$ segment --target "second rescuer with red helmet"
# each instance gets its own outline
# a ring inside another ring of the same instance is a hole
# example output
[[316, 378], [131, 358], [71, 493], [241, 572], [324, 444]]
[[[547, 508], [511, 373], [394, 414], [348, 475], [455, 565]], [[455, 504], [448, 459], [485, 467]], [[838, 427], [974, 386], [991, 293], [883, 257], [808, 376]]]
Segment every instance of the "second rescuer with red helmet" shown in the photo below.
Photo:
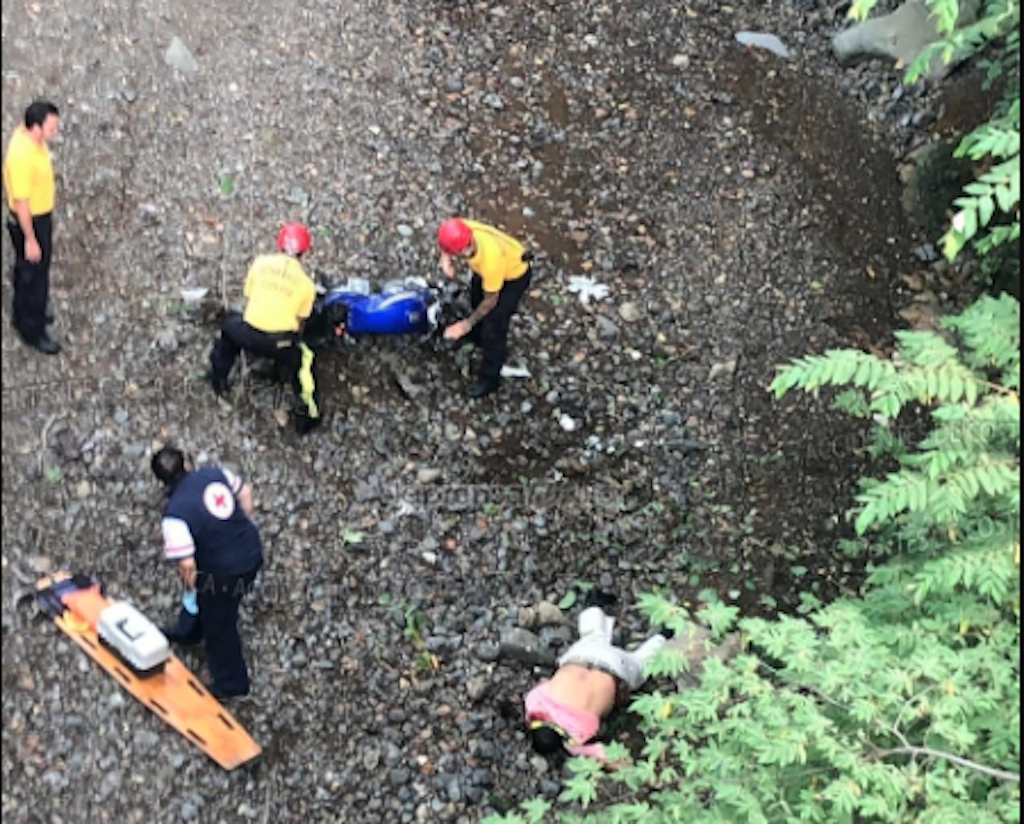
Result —
[[216, 393], [221, 394], [227, 390], [229, 375], [240, 352], [244, 350], [272, 359], [291, 377], [296, 398], [295, 423], [300, 434], [306, 434], [322, 422], [322, 412], [318, 401], [314, 353], [301, 339], [302, 325], [312, 312], [316, 295], [316, 285], [303, 268], [300, 261], [311, 247], [311, 234], [305, 226], [293, 223], [283, 227], [278, 238], [279, 254], [257, 256], [249, 271], [243, 292], [247, 300], [243, 314], [229, 313], [223, 323], [220, 336], [211, 353], [211, 382]]
[[449, 327], [445, 332], [446, 339], [454, 341], [468, 339], [482, 347], [483, 357], [479, 379], [469, 386], [468, 393], [472, 398], [482, 398], [496, 391], [500, 387], [501, 374], [508, 352], [508, 336], [512, 319], [532, 281], [530, 257], [522, 243], [497, 229], [475, 221], [451, 218], [441, 225], [438, 232], [442, 269], [450, 279], [456, 276], [455, 260], [463, 257], [473, 274], [471, 297], [473, 312], [468, 318]]

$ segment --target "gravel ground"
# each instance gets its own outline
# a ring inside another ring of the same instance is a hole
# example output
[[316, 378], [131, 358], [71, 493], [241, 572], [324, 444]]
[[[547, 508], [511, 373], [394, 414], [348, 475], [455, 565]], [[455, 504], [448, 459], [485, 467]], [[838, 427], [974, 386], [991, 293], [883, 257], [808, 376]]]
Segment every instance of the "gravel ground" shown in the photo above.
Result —
[[[755, 611], [793, 604], [801, 588], [831, 596], [856, 572], [825, 556], [860, 471], [860, 431], [807, 402], [776, 404], [764, 391], [778, 362], [835, 345], [888, 346], [901, 311], [942, 298], [924, 287], [940, 275], [902, 208], [898, 158], [959, 122], [938, 90], [910, 91], [883, 65], [840, 71], [827, 52], [845, 8], [821, 2], [635, 3], [323, 0], [198, 3], [39, 0], [3, 11], [3, 136], [31, 98], [43, 92], [63, 107], [63, 137], [55, 153], [62, 184], [53, 304], [66, 355], [46, 360], [25, 351], [3, 325], [3, 816], [17, 822], [470, 822], [538, 792], [558, 793], [558, 777], [528, 755], [515, 704], [534, 673], [498, 659], [498, 641], [524, 606], [599, 584], [629, 599], [656, 586], [689, 600], [708, 585]], [[437, 274], [431, 233], [442, 216], [465, 209], [529, 238], [538, 252], [537, 283], [515, 331], [513, 360], [532, 373], [481, 404], [460, 398], [471, 362], [394, 341], [363, 342], [321, 358], [328, 426], [305, 442], [277, 426], [274, 389], [246, 380], [222, 406], [201, 381], [218, 307], [237, 300], [248, 259], [269, 248], [283, 219], [306, 219], [317, 233], [313, 269], [334, 280]], [[236, 711], [266, 751], [257, 764], [227, 775], [140, 707], [22, 602], [25, 581], [51, 568], [89, 569], [160, 621], [173, 613], [175, 578], [159, 561], [159, 492], [147, 471], [150, 447], [168, 436], [253, 481], [269, 564], [243, 619], [256, 698]], [[738, 47], [732, 36], [742, 28], [778, 32], [795, 52], [792, 62]], [[567, 288], [574, 275], [588, 275], [611, 290], [608, 299], [585, 307]], [[163, 55], [175, 36], [192, 49], [198, 72], [172, 71]], [[203, 305], [183, 304], [184, 287], [210, 289]], [[633, 612], [624, 626], [644, 631]]]

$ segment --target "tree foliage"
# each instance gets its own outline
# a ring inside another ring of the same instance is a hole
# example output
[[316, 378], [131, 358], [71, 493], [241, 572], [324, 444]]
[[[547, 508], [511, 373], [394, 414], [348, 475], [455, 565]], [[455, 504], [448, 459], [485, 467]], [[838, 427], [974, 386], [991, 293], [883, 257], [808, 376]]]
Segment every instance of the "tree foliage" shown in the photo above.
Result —
[[[869, 454], [896, 462], [888, 476], [863, 480], [851, 519], [861, 539], [841, 542], [836, 552], [865, 551], [872, 562], [862, 596], [822, 605], [809, 595], [798, 615], [769, 620], [741, 618], [737, 610], [712, 600], [697, 618], [721, 634], [736, 627], [744, 634], [744, 654], [728, 664], [711, 659], [694, 687], [689, 682], [638, 697], [631, 706], [647, 739], [641, 757], [610, 775], [593, 762], [575, 759], [565, 791], [557, 803], [539, 799], [484, 824], [628, 824], [791, 824], [1019, 824], [1020, 813], [1020, 305], [1004, 297], [983, 299], [960, 316], [945, 319], [939, 332], [899, 332], [897, 352], [890, 360], [847, 349], [804, 358], [780, 370], [771, 388], [781, 397], [793, 391], [834, 393], [835, 408], [873, 423]], [[958, 0], [928, 0], [945, 37], [908, 68], [909, 81], [919, 79], [938, 57], [948, 62], [980, 55], [991, 82], [1005, 81], [1008, 95], [989, 122], [964, 138], [958, 153], [977, 161], [983, 170], [961, 197], [943, 248], [952, 261], [972, 242], [983, 255], [1020, 238], [1020, 10], [1015, 0], [986, 0], [976, 21], [962, 26]], [[691, 615], [667, 598], [652, 594], [640, 604], [652, 623], [678, 629]], [[685, 673], [686, 660], [664, 651], [651, 668], [664, 687]], [[926, 409], [932, 426], [915, 441], [898, 430], [902, 418]], [[880, 0], [855, 0], [850, 16], [866, 17]], [[628, 756], [617, 744], [608, 752], [612, 761]]]
[[[984, 299], [963, 315], [945, 320], [943, 333], [904, 333], [892, 360], [844, 350], [802, 359], [780, 370], [772, 388], [778, 393], [835, 391], [842, 406], [872, 419], [877, 430], [888, 433], [905, 411], [924, 406], [934, 425], [918, 443], [904, 443], [895, 473], [865, 483], [852, 518], [877, 555], [862, 597], [823, 606], [810, 603], [803, 616], [740, 620], [737, 609], [713, 602], [699, 617], [719, 635], [738, 625], [746, 641], [744, 654], [729, 664], [711, 660], [695, 688], [657, 691], [635, 699], [631, 710], [641, 718], [646, 744], [641, 759], [608, 776], [594, 763], [578, 759], [558, 806], [538, 800], [495, 822], [534, 824], [541, 822], [735, 824], [1007, 824], [1020, 821], [1019, 563], [1020, 531], [1020, 304], [1006, 297]], [[657, 596], [648, 596], [640, 605], [653, 624], [677, 627], [690, 617], [685, 609]], [[668, 652], [655, 662], [652, 675], [670, 679], [682, 675], [686, 663]], [[611, 758], [627, 755], [618, 747]]]
[[1020, 355], [1019, 302], [1009, 297], [983, 299], [962, 316], [943, 320], [945, 329], [960, 334], [968, 346], [965, 357], [938, 332], [899, 332], [899, 356], [890, 361], [857, 351], [839, 350], [820, 356], [806, 357], [780, 372], [773, 385], [779, 397], [795, 387], [814, 393], [827, 386], [842, 387], [852, 384], [858, 391], [843, 393], [841, 406], [848, 411], [873, 418], [887, 431], [908, 404], [937, 405], [933, 416], [934, 428], [915, 454], [903, 457], [901, 469], [881, 481], [866, 482], [858, 500], [862, 505], [856, 524], [860, 535], [876, 525], [906, 516], [907, 530], [913, 526], [915, 515], [928, 512], [944, 522], [960, 521], [962, 530], [970, 531], [978, 520], [986, 522], [1016, 500], [1020, 425]]
[[[986, 254], [1003, 245], [1020, 240], [1020, 3], [1016, 0], [982, 0], [976, 21], [967, 22], [963, 19], [961, 3], [956, 0], [926, 0], [936, 19], [942, 38], [924, 51], [907, 70], [907, 82], [917, 82], [938, 59], [948, 63], [980, 56], [989, 84], [1002, 83], [1006, 91], [1005, 99], [987, 122], [966, 136], [957, 150], [957, 156], [977, 162], [982, 170], [977, 179], [966, 186], [963, 196], [955, 201], [956, 210], [949, 230], [942, 241], [948, 260], [954, 260], [965, 247], [973, 242], [980, 253]], [[881, 0], [855, 0], [849, 15], [856, 19], [865, 19]]]

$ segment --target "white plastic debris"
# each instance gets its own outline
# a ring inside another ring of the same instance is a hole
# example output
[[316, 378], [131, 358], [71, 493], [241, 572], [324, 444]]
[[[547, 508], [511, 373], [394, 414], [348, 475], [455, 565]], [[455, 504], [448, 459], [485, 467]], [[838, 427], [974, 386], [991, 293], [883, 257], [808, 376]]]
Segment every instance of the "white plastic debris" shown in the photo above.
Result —
[[745, 31], [741, 31], [736, 36], [737, 41], [745, 46], [765, 50], [771, 52], [785, 59], [791, 59], [791, 53], [785, 45], [777, 36], [766, 33]]
[[567, 432], [575, 432], [578, 428], [578, 422], [568, 414], [562, 414], [559, 420], [559, 423], [562, 429]]
[[581, 303], [586, 306], [590, 304], [592, 300], [596, 302], [604, 300], [609, 296], [610, 292], [609, 288], [605, 285], [599, 283], [590, 277], [584, 276], [570, 276], [569, 291], [577, 295]]
[[185, 74], [192, 75], [197, 73], [199, 69], [198, 64], [188, 48], [181, 39], [175, 36], [172, 40], [165, 54], [164, 59], [167, 64]]
[[397, 520], [417, 514], [418, 510], [413, 504], [405, 500], [401, 500], [398, 510], [395, 514], [393, 520]]
[[502, 369], [501, 374], [502, 377], [508, 379], [528, 379], [532, 377], [532, 375], [528, 368], [521, 366], [504, 365]]
[[198, 288], [180, 289], [181, 298], [187, 303], [196, 303], [202, 300], [209, 292], [209, 288]]

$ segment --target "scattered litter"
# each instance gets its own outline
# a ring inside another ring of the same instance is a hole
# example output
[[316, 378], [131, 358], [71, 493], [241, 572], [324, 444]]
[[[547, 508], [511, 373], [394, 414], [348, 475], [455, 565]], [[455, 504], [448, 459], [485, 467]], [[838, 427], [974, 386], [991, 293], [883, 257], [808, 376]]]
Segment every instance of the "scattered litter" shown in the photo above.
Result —
[[506, 365], [502, 368], [501, 377], [509, 379], [528, 379], [532, 377], [532, 375], [528, 368], [521, 366], [516, 366]]
[[181, 298], [187, 303], [196, 303], [202, 300], [209, 292], [209, 288], [191, 288], [189, 289], [181, 289], [180, 292]]
[[[417, 473], [417, 481], [421, 484], [431, 484], [442, 478], [443, 474], [442, 470], [434, 468], [421, 468]], [[406, 512], [405, 514], [411, 514], [411, 512]]]
[[417, 508], [410, 502], [404, 500], [400, 502], [398, 510], [394, 516], [393, 520], [400, 520], [403, 518], [418, 514]]
[[586, 276], [570, 276], [569, 291], [572, 293], [577, 294], [581, 303], [586, 306], [590, 305], [591, 301], [598, 301], [605, 300], [610, 294], [610, 289], [606, 285], [597, 283], [593, 278]]
[[756, 32], [742, 31], [737, 34], [736, 38], [738, 42], [747, 47], [769, 51], [785, 59], [791, 59], [791, 53], [782, 41], [776, 36], [771, 34]]
[[564, 414], [559, 418], [559, 423], [563, 430], [567, 432], [575, 432], [578, 428], [578, 422], [568, 414]]
[[174, 36], [164, 56], [165, 62], [170, 66], [177, 69], [185, 74], [195, 74], [199, 69], [198, 64], [190, 51], [180, 38]]

